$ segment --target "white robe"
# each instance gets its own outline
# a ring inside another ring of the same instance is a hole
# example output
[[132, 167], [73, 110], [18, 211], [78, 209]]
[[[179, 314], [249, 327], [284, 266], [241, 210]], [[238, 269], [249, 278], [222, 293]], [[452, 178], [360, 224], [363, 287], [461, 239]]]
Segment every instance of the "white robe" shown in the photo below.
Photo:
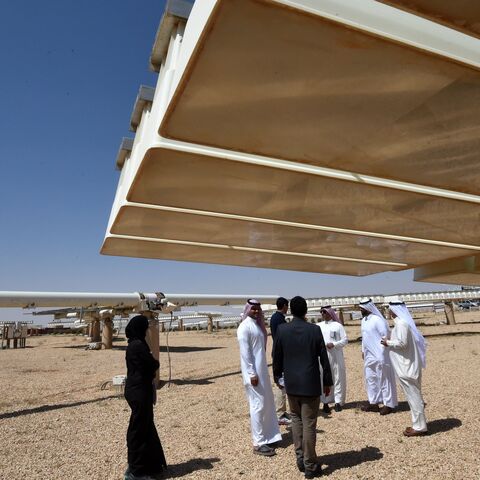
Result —
[[320, 322], [318, 325], [321, 329], [325, 344], [331, 343], [335, 346], [331, 349], [327, 349], [328, 357], [332, 373], [334, 384], [328, 397], [321, 395], [321, 403], [337, 403], [344, 406], [346, 395], [346, 373], [343, 349], [348, 342], [347, 336], [344, 327], [339, 323], [332, 320]]
[[381, 318], [374, 314], [370, 314], [363, 318], [361, 323], [362, 343], [362, 352], [364, 356], [364, 364], [365, 382], [369, 403], [374, 404], [382, 403], [384, 405], [393, 408], [398, 405], [394, 371], [391, 365], [390, 358], [386, 348], [380, 342], [383, 337], [389, 337], [389, 329], [385, 321]]
[[409, 404], [412, 418], [413, 428], [418, 431], [427, 431], [427, 425], [424, 410], [424, 403], [421, 391], [422, 363], [422, 356], [411, 329], [406, 321], [398, 317], [394, 319], [395, 326], [391, 333], [391, 337], [387, 342], [392, 365]]
[[[282, 439], [279, 429], [271, 383], [268, 370], [265, 346], [265, 338], [262, 331], [253, 318], [247, 317], [240, 325], [237, 330], [237, 337], [239, 344], [242, 376], [246, 394], [249, 402], [252, 438], [254, 447], [279, 441]], [[256, 387], [251, 385], [251, 379], [254, 375], [258, 377], [259, 381]]]

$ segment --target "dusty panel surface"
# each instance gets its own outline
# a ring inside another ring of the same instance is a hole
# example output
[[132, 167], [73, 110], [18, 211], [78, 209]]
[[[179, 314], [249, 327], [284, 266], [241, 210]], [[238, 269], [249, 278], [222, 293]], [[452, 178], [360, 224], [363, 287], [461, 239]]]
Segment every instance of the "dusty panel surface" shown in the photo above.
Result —
[[260, 217], [272, 219], [351, 229], [465, 244], [477, 245], [480, 237], [480, 209], [478, 204], [328, 178], [314, 175], [177, 151], [151, 148], [131, 188], [127, 200], [134, 202]]
[[458, 258], [452, 258], [437, 262], [421, 266], [415, 269], [413, 278], [417, 281], [438, 283], [442, 283], [464, 285], [480, 285], [480, 255], [472, 255]]
[[368, 275], [385, 271], [399, 270], [401, 269], [384, 265], [316, 258], [253, 252], [237, 250], [232, 248], [220, 248], [155, 242], [139, 239], [130, 239], [107, 237], [103, 243], [101, 254], [147, 258], [156, 258], [166, 260], [178, 260], [182, 261], [265, 268], [291, 270], [309, 272], [315, 272], [359, 276]]
[[362, 235], [353, 235], [330, 231], [325, 231], [251, 221], [161, 210], [136, 206], [124, 206], [120, 211], [111, 230], [113, 234], [203, 242], [275, 250], [298, 252], [366, 259], [374, 261], [396, 262], [414, 265], [438, 261], [446, 257], [457, 257], [471, 253], [469, 250], [373, 237]]

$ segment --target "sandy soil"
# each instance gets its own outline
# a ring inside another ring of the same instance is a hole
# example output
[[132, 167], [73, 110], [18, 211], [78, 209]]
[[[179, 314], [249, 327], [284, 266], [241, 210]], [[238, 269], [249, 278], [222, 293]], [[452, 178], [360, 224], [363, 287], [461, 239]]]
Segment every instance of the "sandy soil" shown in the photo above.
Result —
[[[101, 385], [115, 374], [125, 373], [124, 360], [125, 340], [119, 339], [111, 351], [85, 351], [83, 336], [49, 336], [28, 339], [26, 350], [0, 350], [0, 479], [121, 479], [126, 465], [125, 434], [129, 416], [128, 404], [113, 388], [101, 390]], [[479, 409], [480, 333], [479, 312], [457, 314], [457, 326], [435, 325], [444, 320], [441, 315], [425, 319], [423, 330], [429, 341], [428, 364], [423, 383], [431, 436], [408, 439], [402, 436], [403, 429], [410, 424], [410, 414], [401, 391], [398, 396], [402, 402], [397, 413], [385, 417], [359, 411], [357, 403], [365, 400], [359, 342], [352, 341], [345, 349], [348, 379], [347, 409], [328, 417], [320, 416], [318, 423], [317, 452], [330, 479], [479, 479], [480, 426]], [[252, 454], [247, 405], [239, 373], [239, 354], [234, 330], [225, 330], [210, 335], [205, 332], [174, 332], [169, 335], [173, 383], [160, 389], [155, 410], [157, 425], [170, 468], [165, 478], [226, 479], [287, 479], [303, 478], [296, 468], [290, 432], [283, 426], [284, 440], [275, 457], [263, 458]], [[165, 346], [166, 336], [161, 334], [161, 378], [168, 379], [168, 364]], [[353, 325], [347, 328], [351, 340], [359, 337], [359, 326]]]

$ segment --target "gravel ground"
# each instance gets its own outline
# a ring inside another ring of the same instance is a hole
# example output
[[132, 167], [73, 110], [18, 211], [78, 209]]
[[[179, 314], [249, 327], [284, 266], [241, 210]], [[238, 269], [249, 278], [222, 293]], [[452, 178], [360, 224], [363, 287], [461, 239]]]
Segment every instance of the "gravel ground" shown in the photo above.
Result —
[[[125, 434], [129, 416], [128, 404], [113, 388], [101, 390], [100, 386], [115, 374], [125, 373], [124, 360], [125, 340], [117, 340], [112, 351], [85, 351], [83, 336], [61, 336], [28, 338], [26, 350], [0, 350], [0, 479], [39, 479], [121, 479], [126, 466]], [[410, 424], [410, 413], [399, 390], [401, 403], [398, 413], [384, 417], [359, 411], [357, 404], [365, 400], [360, 344], [354, 341], [345, 348], [348, 380], [347, 407], [341, 412], [318, 418], [317, 452], [330, 479], [480, 479], [479, 455], [480, 449], [479, 390], [480, 336], [479, 312], [457, 313], [458, 326], [436, 325], [444, 319], [441, 315], [426, 317], [422, 329], [428, 337], [428, 366], [422, 381], [431, 436], [408, 439], [402, 436], [403, 429]], [[274, 458], [265, 458], [252, 455], [247, 404], [239, 373], [239, 354], [234, 330], [225, 330], [210, 335], [205, 332], [175, 332], [170, 334], [172, 383], [159, 389], [155, 416], [169, 466], [166, 478], [221, 479], [299, 479], [303, 478], [296, 468], [290, 432], [281, 426], [284, 439]], [[168, 361], [165, 347], [166, 337], [161, 335], [161, 378], [168, 379]], [[351, 340], [359, 337], [359, 327], [354, 325], [347, 328]]]

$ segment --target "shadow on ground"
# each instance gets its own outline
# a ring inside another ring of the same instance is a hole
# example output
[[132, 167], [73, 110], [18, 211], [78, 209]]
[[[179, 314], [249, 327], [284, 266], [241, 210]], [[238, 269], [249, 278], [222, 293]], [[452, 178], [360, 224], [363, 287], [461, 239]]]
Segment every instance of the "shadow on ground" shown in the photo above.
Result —
[[[282, 439], [281, 441], [276, 443], [276, 447], [274, 448], [287, 448], [292, 445], [293, 445], [293, 438], [291, 428], [291, 426], [288, 426], [285, 431], [282, 431]], [[319, 434], [324, 434], [325, 432], [324, 430], [316, 428], [316, 433]]]
[[[354, 401], [343, 404], [343, 410], [355, 409], [360, 410], [362, 406], [367, 405], [368, 401]], [[396, 412], [400, 412], [409, 411], [409, 407], [408, 402], [404, 401], [399, 403], [395, 410]], [[377, 412], [360, 412], [363, 414], [376, 415], [380, 414]], [[332, 407], [332, 414], [341, 414], [341, 412], [338, 413], [334, 412]]]
[[448, 418], [444, 419], [439, 419], [427, 422], [428, 431], [430, 435], [445, 432], [461, 426], [462, 424], [461, 420], [454, 418]]
[[[212, 350], [221, 349], [225, 348], [226, 347], [210, 346], [206, 347], [190, 346], [170, 346], [168, 350], [172, 353], [182, 353], [199, 352]], [[167, 347], [161, 344], [160, 348], [160, 352], [167, 352]]]
[[[186, 353], [207, 351], [211, 350], [222, 349], [226, 347], [215, 347], [211, 346], [207, 347], [189, 346], [172, 346], [168, 348], [170, 353]], [[53, 348], [81, 349], [86, 350], [88, 345], [86, 342], [85, 344], [75, 345], [64, 345]], [[117, 345], [113, 344], [112, 350], [126, 351], [127, 347], [126, 345]], [[161, 345], [159, 351], [165, 353], [168, 351], [166, 346]], [[103, 346], [102, 350], [106, 349]]]
[[58, 404], [44, 405], [27, 409], [24, 409], [0, 414], [0, 420], [18, 417], [32, 414], [41, 413], [67, 408], [75, 407], [83, 405], [101, 402], [116, 398], [124, 398], [117, 395], [110, 395], [110, 396], [89, 400]]
[[[233, 371], [235, 372], [230, 372], [222, 374], [212, 376], [198, 379], [172, 379], [170, 383], [174, 385], [206, 385], [214, 383], [213, 380], [214, 380], [231, 376], [241, 375], [241, 371]], [[169, 382], [161, 382], [160, 387], [161, 388], [165, 387]]]
[[173, 478], [177, 478], [185, 476], [199, 470], [208, 470], [213, 469], [215, 463], [220, 461], [220, 459], [216, 457], [214, 458], [209, 458], [205, 459], [199, 458], [192, 459], [188, 461], [179, 464], [169, 465], [168, 469], [163, 478], [168, 479]]
[[383, 456], [383, 453], [376, 447], [369, 446], [357, 451], [355, 450], [337, 453], [325, 456], [320, 456], [319, 460], [322, 465], [322, 470], [327, 475], [332, 473], [336, 470], [353, 467], [362, 463], [380, 460]]

